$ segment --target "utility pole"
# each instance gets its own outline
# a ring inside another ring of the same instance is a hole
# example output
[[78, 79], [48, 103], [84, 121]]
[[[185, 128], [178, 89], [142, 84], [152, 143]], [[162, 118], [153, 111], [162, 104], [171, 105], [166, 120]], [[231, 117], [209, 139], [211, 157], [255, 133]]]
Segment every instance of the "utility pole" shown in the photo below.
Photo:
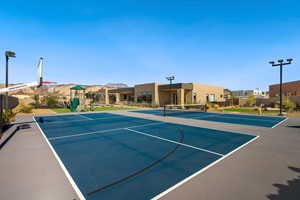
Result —
[[278, 66], [280, 67], [280, 93], [279, 91], [280, 95], [280, 114], [278, 115], [282, 116], [282, 67], [285, 65], [287, 65], [292, 64], [290, 63], [294, 60], [290, 58], [285, 60], [288, 62], [284, 62], [284, 60], [282, 59], [278, 60], [276, 64], [274, 61], [270, 61], [269, 64], [271, 64], [273, 67]]

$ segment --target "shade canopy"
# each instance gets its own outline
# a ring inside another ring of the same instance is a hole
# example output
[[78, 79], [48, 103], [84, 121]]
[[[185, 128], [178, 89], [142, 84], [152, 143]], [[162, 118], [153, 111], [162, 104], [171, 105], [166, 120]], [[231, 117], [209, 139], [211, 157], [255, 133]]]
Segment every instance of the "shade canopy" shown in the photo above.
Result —
[[79, 85], [77, 85], [75, 86], [70, 88], [70, 90], [85, 90], [87, 89]]

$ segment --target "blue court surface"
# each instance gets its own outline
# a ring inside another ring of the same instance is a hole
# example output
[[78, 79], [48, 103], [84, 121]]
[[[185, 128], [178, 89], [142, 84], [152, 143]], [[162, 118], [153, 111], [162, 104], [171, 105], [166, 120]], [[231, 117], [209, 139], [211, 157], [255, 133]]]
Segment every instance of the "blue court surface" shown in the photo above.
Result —
[[[286, 117], [272, 116], [268, 116], [248, 115], [234, 114], [230, 114], [206, 112], [194, 111], [180, 111], [172, 113], [172, 111], [167, 115], [173, 117], [186, 118], [216, 122], [227, 123], [244, 125], [257, 126], [270, 128], [274, 127], [281, 122], [286, 119]], [[130, 111], [132, 112], [136, 112], [140, 113], [156, 115], [163, 116], [163, 110], [159, 109], [156, 109], [152, 110], [140, 110]]]
[[206, 167], [221, 160], [231, 153], [257, 138], [257, 136], [196, 127], [132, 117], [106, 113], [94, 113], [90, 114], [81, 114], [39, 117], [34, 117], [58, 158], [66, 169], [65, 173], [71, 176], [70, 180], [76, 183], [75, 189], [78, 187], [81, 194], [88, 200], [105, 199], [113, 200], [126, 199], [136, 200], [145, 199], [157, 199], [164, 191], [177, 184], [182, 183], [192, 176], [201, 172]]

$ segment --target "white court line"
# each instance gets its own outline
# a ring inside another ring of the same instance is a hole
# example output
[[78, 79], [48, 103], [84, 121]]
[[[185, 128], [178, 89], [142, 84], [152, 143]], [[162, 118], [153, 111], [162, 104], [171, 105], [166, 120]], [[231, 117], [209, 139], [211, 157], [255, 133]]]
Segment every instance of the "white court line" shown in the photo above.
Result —
[[[165, 191], [152, 198], [152, 200], [156, 200], [159, 199], [165, 195], [178, 187], [183, 184], [187, 182], [193, 178], [206, 170], [219, 162], [232, 154], [260, 137], [258, 136], [256, 136], [256, 137], [225, 155], [223, 157], [222, 153], [220, 156], [222, 156], [221, 158], [215, 161], [204, 168], [195, 173], [178, 183]], [[47, 139], [45, 135], [39, 126], [35, 119], [34, 120], [37, 124], [38, 127], [42, 133], [48, 144], [53, 152], [55, 156], [58, 160], [65, 172], [68, 178], [70, 176], [66, 170], [58, 156], [55, 152], [53, 148]], [[158, 124], [163, 124], [168, 122], [162, 122], [160, 123], [152, 123], [148, 124], [140, 125], [124, 128], [113, 129], [107, 130], [103, 130], [106, 131], [111, 131], [115, 130], [128, 129], [137, 127], [148, 126]], [[70, 177], [72, 179], [71, 183], [73, 186], [72, 181], [73, 181], [79, 192], [82, 196], [83, 200], [85, 199], [76, 185], [72, 178]], [[98, 132], [100, 131], [95, 131], [97, 132], [85, 133], [86, 134], [93, 134]], [[158, 136], [155, 136], [147, 134], [148, 136], [152, 137], [156, 137]], [[160, 138], [158, 137], [158, 139], [162, 139], [166, 140], [168, 139]], [[136, 132], [135, 130], [130, 130], [128, 131], [132, 131]], [[68, 136], [60, 136], [63, 137], [70, 137]], [[187, 146], [187, 145], [179, 143], [182, 145]], [[175, 142], [173, 141], [168, 141], [173, 143]], [[193, 148], [193, 147], [188, 145], [188, 146]], [[145, 133], [142, 134], [145, 135]]]
[[274, 128], [278, 126], [287, 120], [288, 120], [288, 118], [287, 116], [284, 120], [276, 124], [272, 127], [270, 128]]
[[211, 167], [215, 165], [221, 161], [235, 152], [239, 150], [255, 140], [259, 138], [259, 136], [256, 136], [256, 137], [246, 143], [245, 143], [232, 151], [224, 156], [215, 161], [204, 168], [203, 168], [197, 172], [186, 178], [180, 182], [171, 187], [163, 192], [152, 198], [151, 200], [157, 200], [161, 198], [170, 192], [174, 190], [185, 183], [202, 173]]
[[[273, 122], [276, 120], [261, 119], [255, 119], [247, 118], [237, 117], [233, 117], [229, 116], [231, 117], [226, 116], [222, 115], [224, 116], [219, 115], [221, 116], [215, 115], [210, 115], [214, 117], [224, 118], [227, 119], [225, 118], [232, 119], [240, 119], [245, 120], [260, 121], [264, 121]], [[207, 116], [205, 117], [209, 117], [211, 116]], [[193, 118], [197, 118], [199, 117], [195, 117]], [[247, 116], [249, 116], [248, 114]]]
[[238, 113], [240, 114], [236, 113], [232, 113], [220, 112], [206, 112], [209, 113], [219, 114], [228, 115], [237, 115], [244, 116], [248, 116], [253, 117], [251, 116], [266, 117], [266, 118], [268, 117], [279, 118], [283, 118], [280, 116], [271, 116], [265, 115], [251, 114], [244, 114]]
[[150, 137], [151, 137], [165, 141], [172, 143], [181, 145], [187, 147], [202, 151], [213, 154], [217, 155], [222, 157], [223, 156], [225, 155], [216, 152], [210, 151], [206, 149], [200, 148], [190, 145], [182, 143], [167, 139], [153, 135], [138, 131], [128, 128], [123, 128], [126, 130], [127, 130], [140, 134]]
[[48, 140], [42, 129], [41, 129], [39, 125], [36, 121], [34, 116], [33, 115], [33, 119], [37, 125], [38, 128], [42, 134], [47, 143], [51, 150], [58, 162], [66, 176], [70, 183], [80, 199], [81, 200], [86, 200], [84, 196], [69, 173], [61, 160], [57, 154], [53, 147]]
[[[48, 125], [49, 124], [64, 123], [73, 122], [82, 121], [99, 120], [103, 119], [118, 118], [124, 118], [124, 116], [112, 116], [110, 117], [94, 118], [85, 119], [73, 120], [59, 121], [49, 122], [43, 123]], [[80, 113], [79, 115], [81, 116]], [[83, 116], [82, 118], [84, 118]], [[87, 116], [86, 118], [88, 118]]]
[[60, 136], [48, 138], [50, 140], [54, 140], [67, 138], [74, 137], [89, 135], [92, 135], [98, 133], [110, 132], [114, 131], [121, 130], [128, 128], [135, 128], [148, 126], [160, 124], [164, 124], [166, 122], [159, 122], [157, 123], [151, 123], [147, 124], [139, 125], [128, 127], [119, 128], [103, 130], [99, 131], [88, 132], [76, 134], [70, 135]]
[[219, 117], [216, 115], [209, 115], [207, 116], [203, 116], [195, 117], [191, 117], [191, 119], [199, 119], [203, 118], [216, 117], [214, 116]]
[[91, 120], [93, 120], [93, 118], [90, 118], [86, 116], [83, 114], [78, 114], [78, 116], [79, 116], [86, 119]]
[[[253, 116], [249, 115], [243, 115], [241, 116], [246, 116], [245, 118], [240, 117], [236, 116], [237, 117], [233, 116], [224, 116], [227, 115], [231, 115], [228, 113], [215, 113], [212, 115], [205, 115], [197, 117], [196, 115], [195, 117], [191, 116], [190, 118], [195, 119], [199, 119], [213, 117], [217, 117], [225, 119], [237, 119], [255, 121], [260, 121], [273, 122], [276, 120], [264, 119], [255, 119], [247, 118], [248, 116], [251, 117]], [[188, 117], [189, 114], [193, 115], [194, 114], [198, 114], [196, 113], [189, 113], [186, 115], [184, 115]], [[253, 117], [267, 117], [265, 116], [253, 115], [255, 116]], [[169, 117], [178, 117], [176, 116], [166, 116]], [[180, 111], [183, 112], [190, 112], [188, 111]], [[268, 117], [270, 117], [269, 115]]]

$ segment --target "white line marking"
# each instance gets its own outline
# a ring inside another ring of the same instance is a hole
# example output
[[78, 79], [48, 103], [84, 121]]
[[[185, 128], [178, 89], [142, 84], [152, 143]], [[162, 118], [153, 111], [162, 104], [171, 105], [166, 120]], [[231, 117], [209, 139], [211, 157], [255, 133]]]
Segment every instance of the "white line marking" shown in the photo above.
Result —
[[[109, 117], [95, 118], [84, 119], [74, 120], [59, 121], [47, 122], [43, 124], [48, 124], [46, 125], [50, 124], [63, 123], [73, 122], [82, 121], [98, 120], [106, 119], [115, 118], [124, 118], [124, 116], [113, 116]], [[86, 118], [88, 118], [87, 116]]]
[[199, 119], [204, 118], [215, 117], [219, 117], [216, 115], [207, 115], [209, 116], [205, 116], [193, 117], [190, 118], [194, 119]]
[[89, 135], [93, 135], [97, 133], [111, 132], [113, 131], [122, 130], [128, 128], [136, 128], [141, 127], [154, 125], [166, 123], [164, 122], [159, 122], [157, 123], [151, 123], [142, 125], [138, 125], [129, 127], [125, 127], [121, 128], [110, 129], [98, 131], [88, 132], [76, 134], [70, 135], [60, 136], [48, 138], [50, 140], [54, 140], [66, 138], [82, 136]]
[[167, 139], [157, 136], [149, 134], [135, 130], [129, 128], [125, 128], [123, 129], [127, 130], [140, 134], [150, 137], [151, 137], [165, 141], [172, 143], [181, 145], [187, 147], [202, 151], [213, 154], [217, 155], [222, 157], [223, 156], [225, 155], [215, 152], [211, 151], [201, 148], [200, 148], [190, 145], [182, 143]]
[[288, 120], [288, 117], [285, 117], [287, 118], [282, 121], [274, 125], [272, 128], [274, 128], [278, 126], [287, 120]]
[[[220, 113], [220, 116], [216, 115], [202, 116], [201, 115], [201, 119], [203, 117], [211, 117], [209, 116], [217, 117], [225, 119], [237, 119], [255, 121], [261, 121], [274, 122], [275, 120], [262, 119], [258, 119], [244, 118], [240, 117], [224, 116], [223, 114], [223, 117]], [[190, 117], [193, 118], [200, 118], [198, 117]]]
[[78, 116], [79, 116], [86, 119], [91, 120], [93, 120], [93, 118], [90, 118], [86, 116], [83, 114], [78, 114]]
[[[177, 125], [186, 126], [199, 128], [206, 129], [214, 130], [224, 132], [228, 132], [236, 134], [245, 135], [256, 136], [256, 135], [248, 133], [244, 133], [236, 132], [236, 130], [226, 130], [218, 128], [212, 127], [206, 127], [194, 125], [182, 123], [175, 122], [171, 121], [166, 121], [168, 122], [164, 122], [168, 124], [173, 124]], [[218, 133], [212, 132], [215, 134], [220, 134]], [[220, 123], [218, 122], [213, 122], [216, 123]], [[190, 120], [189, 118], [188, 120]]]
[[229, 115], [234, 115], [247, 116], [252, 117], [252, 116], [267, 117], [282, 118], [281, 116], [271, 116], [265, 115], [251, 114], [236, 113], [232, 112], [231, 113], [229, 112], [230, 113], [224, 112], [213, 112], [212, 113], [211, 111], [206, 113], [210, 113], [220, 114]]
[[42, 134], [47, 143], [54, 155], [62, 169], [70, 183], [80, 199], [81, 200], [86, 200], [84, 196], [69, 173], [63, 163], [60, 159], [53, 147], [48, 140], [42, 129], [41, 129], [39, 125], [36, 121], [34, 116], [33, 115], [33, 119], [37, 125], [38, 128]]
[[[250, 115], [242, 115], [240, 114], [240, 116], [245, 116], [246, 118], [240, 117], [238, 116], [239, 114], [223, 113], [217, 113], [213, 112], [212, 111], [213, 115], [206, 115], [211, 113], [210, 112], [200, 112], [204, 114], [203, 116], [198, 116], [200, 117], [195, 116], [194, 118], [193, 116], [190, 118], [196, 119], [200, 118], [213, 117], [225, 118], [238, 119], [246, 120], [259, 121], [268, 121], [273, 122], [276, 120], [264, 119], [257, 119], [247, 118], [248, 117], [262, 117], [260, 118], [269, 117], [280, 117], [278, 116], [270, 116]], [[195, 114], [199, 114], [199, 111], [179, 111], [182, 112], [187, 112], [186, 116], [190, 114], [192, 115]], [[223, 116], [225, 115], [236, 115], [234, 116]], [[177, 117], [175, 116], [170, 116], [170, 115], [166, 117]], [[194, 112], [196, 113], [193, 113]]]
[[246, 143], [245, 143], [232, 151], [224, 156], [215, 161], [204, 168], [203, 168], [197, 172], [186, 178], [180, 182], [173, 186], [161, 193], [151, 199], [152, 200], [157, 200], [161, 198], [170, 192], [174, 190], [180, 186], [187, 182], [198, 175], [202, 173], [211, 167], [215, 165], [221, 161], [235, 152], [239, 150], [250, 143], [259, 138], [261, 136], [256, 136], [256, 137]]

